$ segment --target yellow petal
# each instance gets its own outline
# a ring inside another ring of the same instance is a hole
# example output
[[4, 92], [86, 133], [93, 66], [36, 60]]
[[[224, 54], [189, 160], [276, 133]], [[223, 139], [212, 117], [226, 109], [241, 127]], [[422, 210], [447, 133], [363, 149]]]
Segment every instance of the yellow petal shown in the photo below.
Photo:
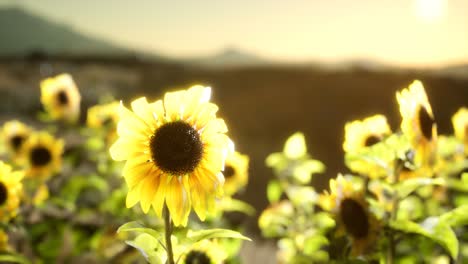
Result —
[[128, 170], [124, 175], [125, 180], [130, 189], [131, 188], [132, 188], [136, 185], [141, 181], [142, 181], [147, 177], [152, 176], [153, 172], [154, 174], [155, 172], [153, 168], [154, 165], [150, 163], [142, 163], [142, 164], [133, 167], [133, 168]]
[[164, 99], [164, 105], [166, 117], [168, 120], [173, 121], [180, 120], [182, 115], [181, 114], [182, 105], [181, 105], [183, 97], [185, 93], [185, 91], [178, 91], [174, 92], [169, 92], [165, 94]]
[[199, 85], [191, 87], [191, 88], [186, 92], [184, 100], [184, 107], [183, 118], [185, 119], [193, 115], [197, 107], [202, 104], [206, 103], [210, 100], [211, 94], [211, 88], [209, 87], [204, 87]]
[[151, 175], [144, 180], [142, 184], [143, 184], [141, 188], [141, 202], [140, 200], [141, 207], [144, 213], [147, 213], [149, 210], [153, 201], [156, 191], [158, 187], [159, 180], [158, 179], [159, 175], [157, 176], [155, 175]]
[[132, 207], [137, 203], [138, 203], [140, 195], [140, 187], [142, 186], [141, 182], [134, 188], [129, 190], [127, 194], [126, 201], [126, 207], [128, 208]]
[[152, 205], [154, 210], [159, 217], [162, 217], [162, 211], [164, 204], [166, 195], [167, 185], [165, 181], [167, 176], [162, 174], [160, 175], [157, 191], [152, 202]]
[[167, 189], [166, 202], [172, 217], [175, 226], [186, 226], [191, 205], [190, 202], [190, 198], [187, 193], [182, 184], [177, 177], [172, 177]]
[[140, 151], [144, 150], [144, 145], [141, 144], [136, 141], [131, 140], [127, 140], [123, 138], [119, 138], [110, 148], [109, 150], [112, 158], [113, 159], [117, 161], [121, 161], [126, 160], [133, 156], [137, 153], [143, 153]]
[[216, 118], [216, 113], [218, 110], [218, 106], [212, 103], [206, 103], [201, 105], [197, 108], [197, 112], [194, 114], [195, 118], [195, 127], [198, 129], [202, 128], [206, 126], [210, 120], [212, 120]]

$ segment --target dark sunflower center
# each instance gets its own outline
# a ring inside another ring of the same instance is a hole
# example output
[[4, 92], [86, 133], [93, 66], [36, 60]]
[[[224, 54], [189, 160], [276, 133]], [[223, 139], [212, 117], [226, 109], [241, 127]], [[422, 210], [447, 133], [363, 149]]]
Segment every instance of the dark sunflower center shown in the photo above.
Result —
[[224, 170], [223, 173], [223, 174], [225, 178], [229, 178], [233, 176], [234, 176], [235, 173], [235, 169], [231, 166], [230, 165], [226, 165]]
[[352, 237], [360, 239], [360, 238], [364, 238], [368, 235], [369, 229], [369, 223], [366, 212], [362, 205], [358, 202], [353, 199], [349, 198], [345, 198], [341, 203], [340, 208], [340, 215], [341, 219], [344, 224], [347, 233], [351, 235]]
[[4, 183], [2, 182], [0, 182], [0, 206], [2, 206], [6, 203], [8, 196], [8, 190]]
[[197, 131], [190, 125], [182, 121], [178, 121], [165, 124], [156, 130], [150, 141], [150, 147], [153, 160], [163, 171], [176, 175], [182, 175], [192, 172], [197, 166], [202, 158], [203, 150], [203, 144]]
[[113, 123], [113, 119], [109, 117], [107, 117], [103, 119], [102, 122], [102, 126], [105, 127], [111, 126]]
[[34, 148], [33, 148], [30, 154], [30, 158], [32, 165], [37, 166], [42, 166], [46, 165], [52, 160], [52, 156], [50, 150], [42, 146], [38, 146]]
[[432, 128], [434, 123], [435, 123], [434, 119], [430, 116], [425, 107], [421, 106], [419, 112], [419, 120], [421, 131], [424, 137], [429, 140], [432, 139]]
[[65, 91], [62, 90], [57, 93], [57, 100], [59, 104], [60, 105], [64, 105], [68, 104], [69, 100], [69, 99]]
[[24, 141], [25, 138], [24, 137], [20, 135], [17, 135], [11, 138], [11, 144], [14, 150], [17, 151], [20, 147]]
[[210, 259], [205, 253], [200, 251], [192, 250], [187, 255], [185, 259], [185, 264], [211, 264], [211, 260]]
[[380, 142], [380, 138], [375, 135], [370, 135], [366, 138], [365, 142], [365, 146], [368, 147], [376, 144]]

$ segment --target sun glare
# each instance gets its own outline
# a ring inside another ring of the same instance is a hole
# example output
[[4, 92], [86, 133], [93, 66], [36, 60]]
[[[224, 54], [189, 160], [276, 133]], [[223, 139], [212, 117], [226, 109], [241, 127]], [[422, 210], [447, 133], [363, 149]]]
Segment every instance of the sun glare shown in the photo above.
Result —
[[415, 4], [416, 12], [417, 17], [423, 21], [428, 22], [435, 22], [439, 21], [443, 17], [446, 10], [447, 4], [447, 0], [416, 0]]

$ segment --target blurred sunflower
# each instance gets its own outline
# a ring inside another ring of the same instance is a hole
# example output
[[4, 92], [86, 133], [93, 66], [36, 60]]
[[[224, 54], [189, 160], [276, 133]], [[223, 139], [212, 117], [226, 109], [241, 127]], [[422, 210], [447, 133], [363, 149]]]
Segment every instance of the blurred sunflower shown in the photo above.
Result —
[[175, 226], [187, 224], [189, 214], [192, 206], [201, 220], [205, 220], [207, 211], [212, 212], [215, 207], [215, 197], [222, 195], [224, 179], [222, 172], [227, 154], [233, 150], [233, 144], [225, 134], [227, 130], [224, 120], [216, 117], [218, 107], [209, 101], [211, 94], [211, 87], [194, 86], [187, 90], [166, 93], [163, 100], [159, 100], [153, 103], [148, 103], [145, 97], [137, 99], [131, 103], [132, 111], [121, 105], [120, 110], [120, 119], [117, 126], [118, 140], [110, 147], [110, 153], [113, 159], [119, 161], [126, 161], [123, 171], [129, 190], [126, 203], [129, 208], [139, 202], [144, 213], [152, 206], [158, 216], [162, 217], [162, 208], [167, 205]]
[[464, 147], [465, 155], [468, 155], [468, 108], [462, 107], [464, 108], [461, 108], [454, 114], [452, 118], [452, 122], [454, 129], [454, 133], [456, 137], [464, 143]]
[[112, 127], [117, 124], [118, 118], [119, 118], [118, 111], [120, 105], [117, 101], [106, 104], [102, 104], [93, 106], [88, 109], [87, 116], [87, 123], [88, 127], [95, 128], [101, 128], [110, 126]]
[[107, 140], [108, 145], [112, 144], [116, 140], [117, 136], [115, 129], [117, 123], [119, 118], [118, 111], [120, 104], [117, 102], [112, 102], [112, 103], [97, 105], [89, 108], [87, 114], [87, 127], [99, 129], [100, 128], [104, 129], [105, 136]]
[[41, 101], [47, 113], [55, 120], [62, 119], [69, 122], [76, 122], [80, 113], [80, 106], [81, 96], [70, 74], [61, 74], [57, 76], [46, 79], [40, 82], [41, 90]]
[[412, 146], [415, 151], [414, 160], [415, 165], [421, 167], [434, 166], [437, 143], [437, 127], [423, 84], [416, 79], [409, 87], [396, 94], [397, 100], [399, 104], [401, 114], [403, 119], [401, 124], [401, 128], [403, 132], [408, 138]]
[[[384, 115], [375, 115], [361, 120], [350, 122], [345, 125], [345, 139], [343, 145], [344, 152], [355, 154], [359, 153], [364, 149], [378, 143], [391, 134], [391, 130]], [[361, 159], [348, 163], [348, 165], [352, 171], [374, 178], [381, 176], [386, 174], [385, 170], [375, 163]]]
[[185, 254], [181, 256], [179, 263], [184, 264], [220, 264], [224, 262], [228, 255], [223, 248], [214, 241], [207, 240], [203, 240], [191, 246], [190, 250]]
[[51, 135], [46, 132], [39, 132], [31, 135], [25, 143], [21, 151], [21, 156], [23, 164], [26, 165], [27, 169], [26, 174], [30, 177], [37, 177], [38, 179], [45, 180], [60, 170], [62, 158], [61, 157], [63, 150], [64, 144], [63, 140], [56, 139]]
[[225, 178], [225, 182], [223, 187], [224, 191], [224, 194], [230, 196], [234, 194], [246, 185], [248, 180], [248, 169], [249, 157], [240, 153], [236, 151], [232, 153], [227, 157], [223, 174]]
[[352, 256], [359, 256], [368, 253], [376, 243], [379, 230], [379, 225], [377, 219], [370, 210], [362, 191], [356, 190], [356, 186], [351, 182], [347, 180], [340, 174], [337, 179], [330, 179], [330, 194], [326, 190], [324, 194], [320, 195], [318, 204], [325, 210], [332, 213], [337, 223], [337, 235], [346, 234], [352, 241], [351, 252]]
[[12, 156], [13, 160], [18, 160], [18, 155], [23, 144], [32, 132], [31, 128], [17, 120], [13, 120], [5, 123], [2, 130], [2, 139], [7, 149], [8, 153]]
[[16, 216], [17, 212], [20, 202], [22, 194], [23, 187], [21, 181], [23, 179], [24, 173], [21, 171], [13, 171], [10, 166], [0, 161], [0, 221], [6, 222], [12, 218]]

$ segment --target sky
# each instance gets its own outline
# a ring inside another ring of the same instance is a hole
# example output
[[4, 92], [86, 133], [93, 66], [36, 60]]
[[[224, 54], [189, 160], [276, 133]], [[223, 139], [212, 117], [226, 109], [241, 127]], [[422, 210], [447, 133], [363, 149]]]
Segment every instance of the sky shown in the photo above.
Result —
[[468, 62], [468, 0], [229, 0], [134, 0], [84, 0], [74, 1], [52, 0], [0, 0], [0, 6], [19, 6], [57, 22], [68, 24], [78, 31], [109, 40], [118, 44], [140, 50], [145, 50], [166, 56], [178, 58], [201, 56], [217, 53], [229, 47], [247, 51], [269, 59], [288, 62], [304, 62], [309, 61], [338, 62], [344, 60], [370, 60], [393, 65], [427, 67]]

